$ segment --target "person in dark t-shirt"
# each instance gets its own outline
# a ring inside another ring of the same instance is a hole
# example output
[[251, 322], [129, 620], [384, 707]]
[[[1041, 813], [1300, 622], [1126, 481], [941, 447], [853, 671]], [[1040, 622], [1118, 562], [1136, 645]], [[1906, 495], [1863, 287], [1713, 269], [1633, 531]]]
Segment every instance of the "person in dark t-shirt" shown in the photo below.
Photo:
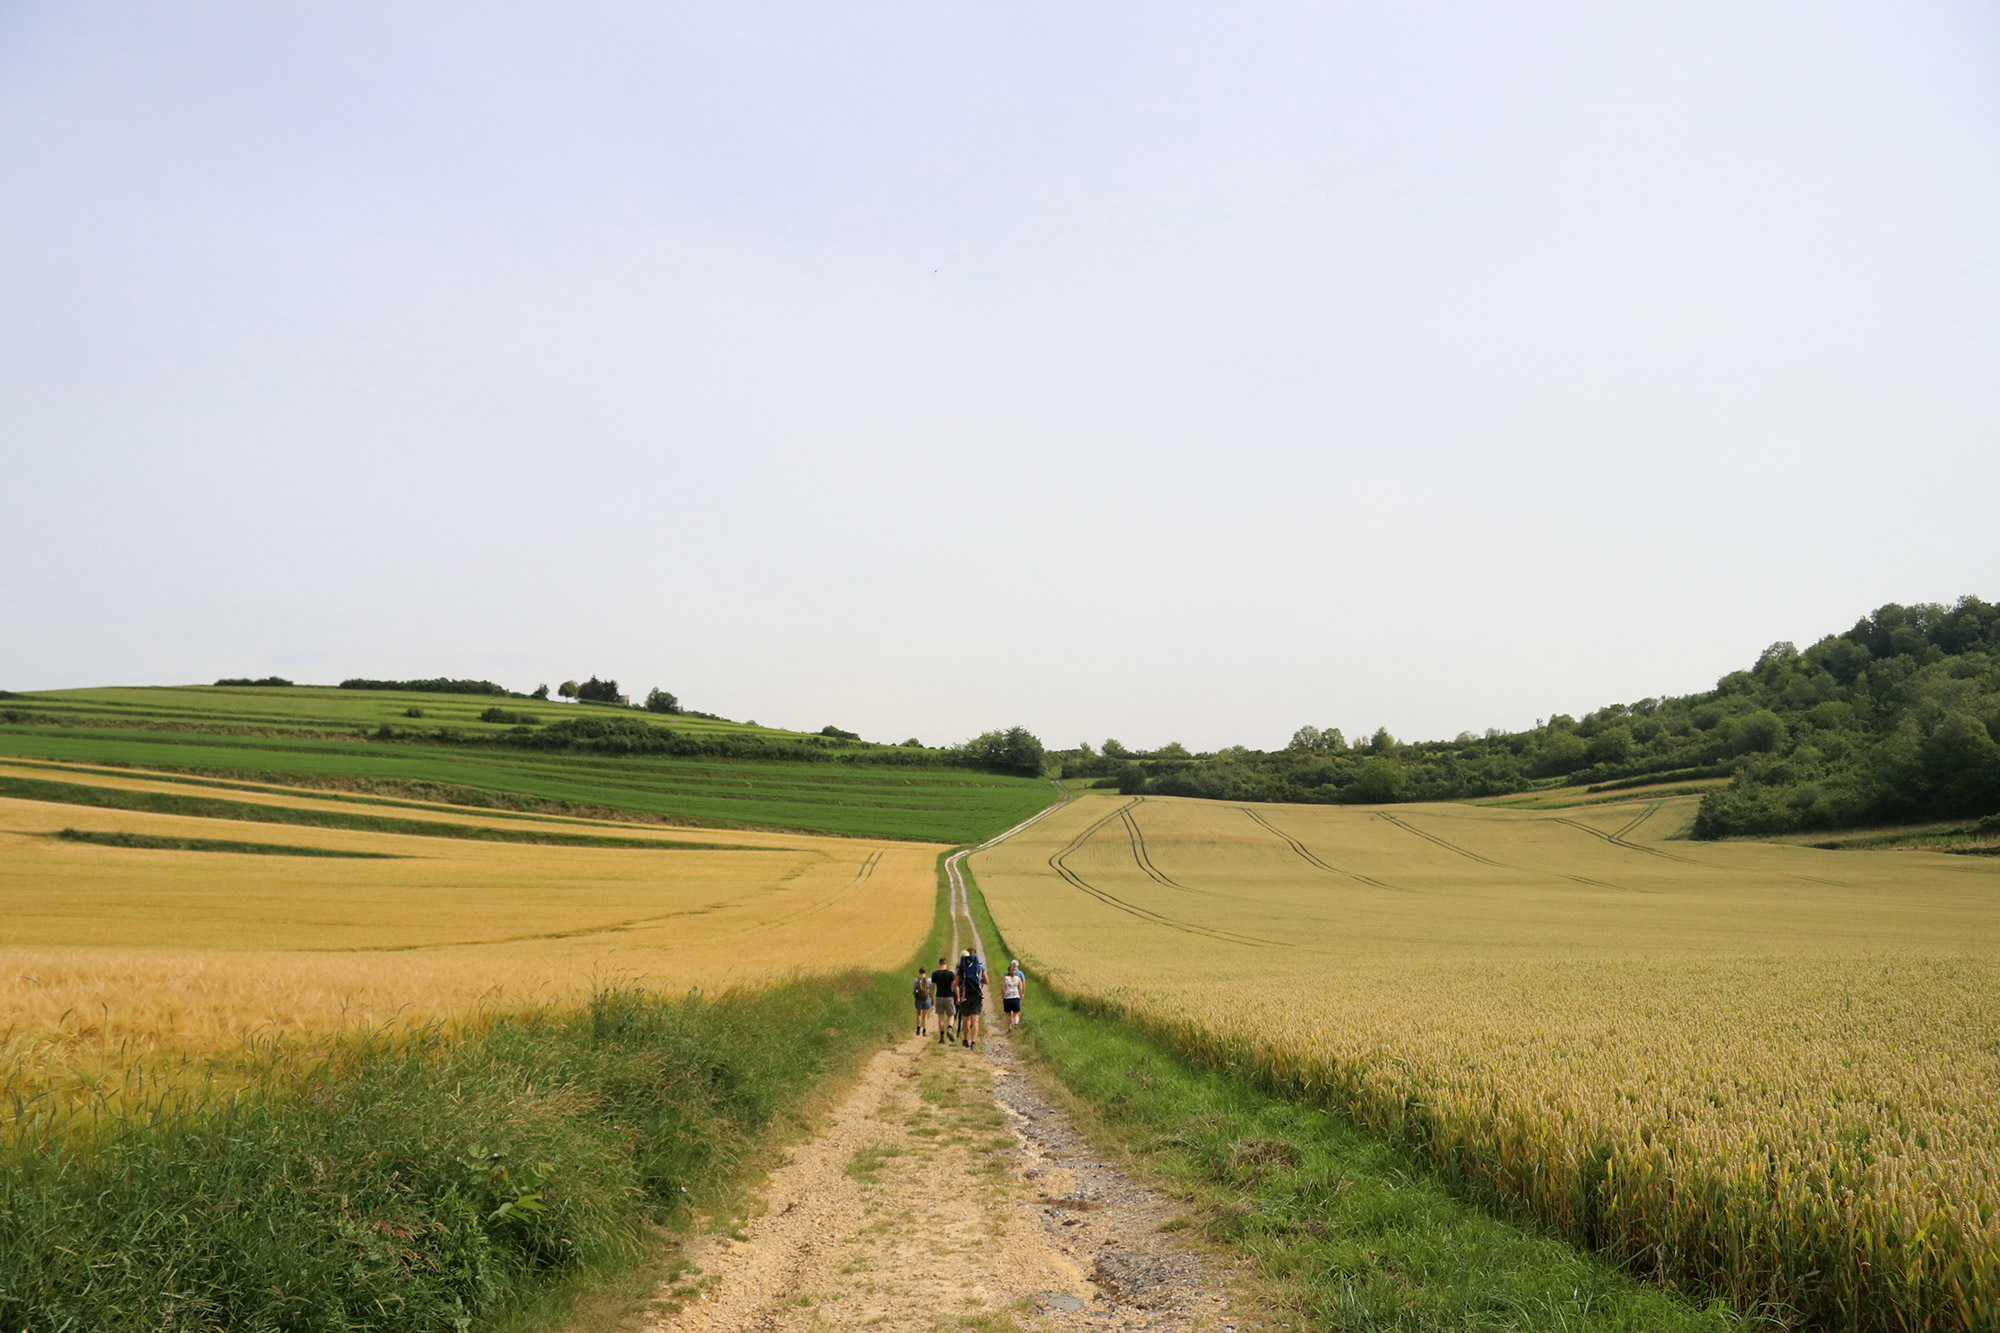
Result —
[[984, 969], [975, 961], [974, 966], [961, 973], [958, 980], [958, 1008], [961, 1045], [971, 1049], [976, 1049], [983, 998]]
[[946, 1042], [955, 1031], [957, 1021], [956, 994], [957, 976], [950, 966], [947, 956], [938, 958], [938, 966], [930, 978], [935, 990], [934, 1001], [938, 1018], [938, 1039], [941, 1044]]

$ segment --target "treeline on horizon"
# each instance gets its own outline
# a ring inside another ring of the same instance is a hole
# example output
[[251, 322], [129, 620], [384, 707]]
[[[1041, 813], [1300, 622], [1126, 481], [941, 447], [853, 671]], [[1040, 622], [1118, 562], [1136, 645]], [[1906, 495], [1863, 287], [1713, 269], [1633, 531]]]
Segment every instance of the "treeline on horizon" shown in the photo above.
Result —
[[1729, 673], [1710, 692], [1606, 706], [1579, 719], [1561, 714], [1530, 730], [1407, 744], [1382, 731], [1353, 744], [1336, 728], [1302, 727], [1283, 751], [1239, 747], [1195, 755], [1176, 745], [1135, 753], [1113, 741], [1050, 754], [1066, 776], [1100, 778], [1125, 792], [1250, 801], [1384, 803], [1502, 796], [1551, 785], [1636, 786], [1728, 777], [1729, 784], [1704, 793], [1694, 831], [1701, 838], [1789, 832], [1980, 815], [2000, 810], [2000, 608], [1969, 595], [1952, 606], [1890, 604], [1801, 651], [1788, 641], [1772, 644], [1750, 668]]
[[[987, 732], [960, 745], [938, 748], [923, 747], [914, 741], [895, 746], [862, 742], [856, 734], [830, 726], [818, 734], [772, 736], [740, 733], [685, 732], [616, 713], [579, 716], [542, 726], [518, 726], [496, 738], [476, 737], [445, 731], [422, 738], [466, 743], [501, 744], [533, 750], [612, 755], [659, 755], [801, 762], [841, 761], [872, 766], [964, 769], [1022, 776], [1041, 776], [1047, 763], [1041, 742], [1021, 727]], [[396, 739], [395, 728], [385, 726], [377, 735], [384, 739]]]
[[[757, 734], [678, 731], [629, 714], [637, 712], [729, 722], [717, 715], [683, 708], [674, 694], [655, 687], [641, 705], [624, 704], [617, 681], [591, 677], [583, 682], [565, 681], [557, 692], [561, 697], [600, 706], [592, 712], [542, 726], [540, 715], [493, 707], [480, 713], [481, 722], [517, 724], [501, 737], [445, 726], [423, 729], [384, 723], [372, 735], [372, 739], [464, 745], [503, 745], [534, 750], [626, 756], [653, 755], [742, 759], [775, 762], [844, 762], [893, 767], [958, 768], [1020, 776], [1042, 776], [1047, 765], [1042, 742], [1020, 726], [990, 731], [957, 745], [928, 748], [913, 738], [894, 745], [864, 741], [857, 733], [831, 725], [814, 734]], [[545, 684], [524, 695], [487, 680], [437, 678], [394, 680], [353, 677], [340, 682], [339, 689], [450, 694], [548, 700], [551, 689]], [[218, 679], [216, 687], [291, 687], [295, 682], [276, 675], [259, 679], [244, 677]]]

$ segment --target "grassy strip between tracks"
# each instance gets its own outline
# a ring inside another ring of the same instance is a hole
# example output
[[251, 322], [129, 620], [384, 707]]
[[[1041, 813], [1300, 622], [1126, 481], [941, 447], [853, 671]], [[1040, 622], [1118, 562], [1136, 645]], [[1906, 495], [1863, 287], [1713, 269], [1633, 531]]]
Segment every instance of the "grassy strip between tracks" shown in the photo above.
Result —
[[[1701, 1309], [1561, 1240], [1505, 1219], [1464, 1198], [1407, 1155], [1326, 1110], [1267, 1088], [1245, 1071], [1204, 1066], [1128, 1019], [1054, 995], [1043, 985], [1032, 996], [1021, 1032], [1026, 1049], [1061, 1086], [1081, 1129], [1103, 1148], [1122, 1154], [1137, 1173], [1193, 1205], [1203, 1241], [1248, 1258], [1254, 1294], [1301, 1328], [1476, 1333], [1590, 1329], [1602, 1333], [1715, 1333], [1752, 1327], [1720, 1303]], [[971, 904], [993, 958], [1008, 955], [968, 869]], [[1290, 1001], [1274, 988], [1273, 1003]]]
[[351, 830], [412, 836], [553, 846], [640, 850], [786, 850], [738, 844], [578, 834], [516, 828], [459, 824], [274, 805], [111, 787], [0, 776], [0, 796], [80, 806], [280, 825]]
[[320, 857], [351, 859], [406, 859], [390, 853], [339, 850], [287, 844], [273, 844], [225, 840], [159, 836], [135, 833], [95, 831], [66, 828], [48, 836], [65, 841], [138, 850], [165, 850], [285, 856]]
[[[55, 1333], [208, 1333], [219, 1328], [262, 1333], [458, 1333], [617, 1325], [677, 1269], [675, 1235], [704, 1215], [730, 1219], [750, 1178], [876, 1048], [903, 1035], [902, 973], [800, 978], [760, 992], [670, 998], [634, 990], [605, 990], [584, 1010], [503, 1015], [455, 1034], [441, 1028], [357, 1037], [302, 1057], [271, 1049], [261, 1077], [234, 1091], [180, 1087], [147, 1104], [81, 1113], [18, 1105], [0, 1137], [0, 1329]], [[917, 956], [940, 948], [939, 926]]]

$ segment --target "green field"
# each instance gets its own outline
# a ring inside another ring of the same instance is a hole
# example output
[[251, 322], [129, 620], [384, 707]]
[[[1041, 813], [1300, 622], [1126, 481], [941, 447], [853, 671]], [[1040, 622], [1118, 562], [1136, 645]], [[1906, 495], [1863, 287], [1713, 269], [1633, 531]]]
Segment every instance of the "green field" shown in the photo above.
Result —
[[0, 700], [0, 757], [135, 768], [237, 780], [407, 794], [462, 804], [650, 816], [717, 827], [755, 827], [942, 842], [977, 842], [1025, 818], [1054, 799], [1051, 785], [1040, 780], [912, 764], [924, 754], [895, 747], [832, 744], [811, 761], [543, 752], [504, 745], [513, 724], [480, 722], [479, 713], [495, 706], [549, 723], [577, 717], [644, 719], [689, 737], [817, 744], [820, 738], [716, 720], [490, 696], [340, 690], [320, 687], [138, 687], [35, 692]]

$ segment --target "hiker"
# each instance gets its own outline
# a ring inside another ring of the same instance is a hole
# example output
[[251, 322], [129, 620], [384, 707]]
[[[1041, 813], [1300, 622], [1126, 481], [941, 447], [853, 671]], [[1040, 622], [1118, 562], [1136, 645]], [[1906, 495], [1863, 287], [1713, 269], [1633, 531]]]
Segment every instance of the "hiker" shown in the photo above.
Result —
[[920, 1037], [928, 1035], [928, 1021], [933, 1008], [933, 998], [935, 993], [929, 975], [919, 967], [915, 975], [912, 990], [914, 1004], [916, 1012], [916, 1034]]
[[938, 1022], [938, 1040], [942, 1044], [954, 1035], [957, 1023], [956, 996], [956, 975], [945, 956], [940, 956], [937, 968], [930, 976]]
[[1022, 1000], [1025, 990], [1025, 976], [1017, 959], [1010, 961], [1009, 970], [1002, 978], [1002, 991], [1003, 1007], [1007, 1016], [1009, 1031], [1020, 1027]]
[[983, 1003], [985, 972], [977, 958], [968, 953], [958, 978], [958, 1003], [960, 1038], [961, 1045], [969, 1049], [977, 1049], [980, 1016]]

